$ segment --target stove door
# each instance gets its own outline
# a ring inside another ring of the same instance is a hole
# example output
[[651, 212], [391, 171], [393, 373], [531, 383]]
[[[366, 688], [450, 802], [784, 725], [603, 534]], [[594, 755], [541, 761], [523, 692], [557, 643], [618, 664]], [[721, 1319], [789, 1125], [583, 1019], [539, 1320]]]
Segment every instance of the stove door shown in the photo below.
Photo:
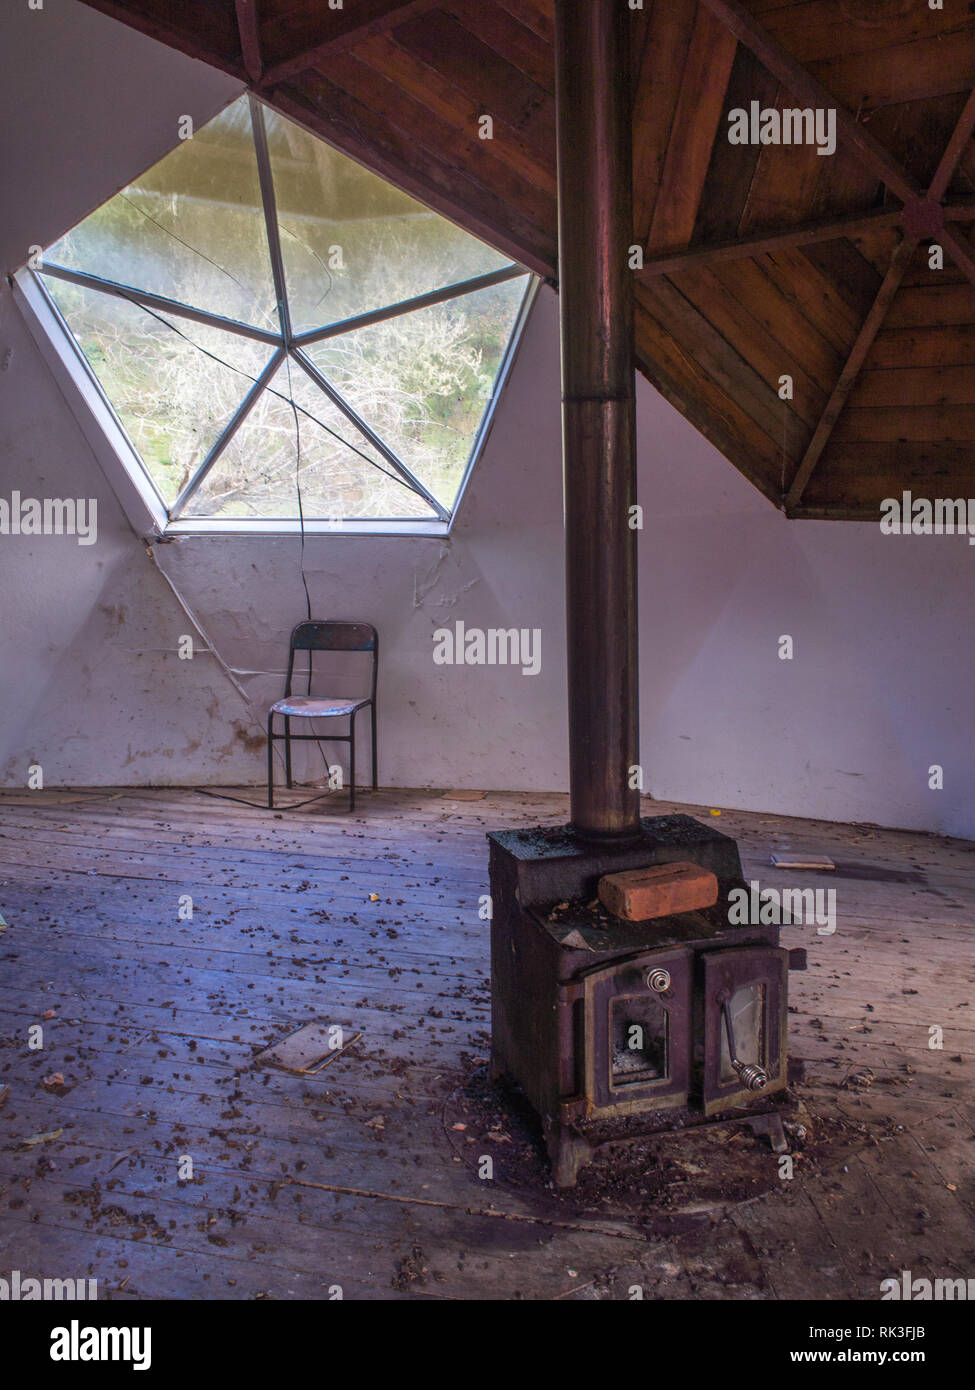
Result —
[[702, 1090], [705, 1114], [711, 1114], [770, 1095], [786, 1086], [787, 977], [789, 954], [785, 948], [748, 947], [710, 952], [704, 956], [704, 1058]]
[[692, 952], [673, 948], [650, 953], [597, 970], [585, 978], [584, 1016], [585, 1094], [587, 1115], [599, 1111], [617, 1114], [686, 1104], [690, 1080], [690, 1030], [692, 979]]

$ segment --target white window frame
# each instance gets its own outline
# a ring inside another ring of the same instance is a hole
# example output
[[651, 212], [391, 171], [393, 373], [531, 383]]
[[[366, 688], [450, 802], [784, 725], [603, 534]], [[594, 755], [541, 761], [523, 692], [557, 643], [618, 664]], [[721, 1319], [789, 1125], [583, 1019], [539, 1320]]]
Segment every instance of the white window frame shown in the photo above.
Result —
[[[267, 534], [420, 536], [443, 537], [449, 535], [460, 511], [475, 466], [490, 434], [499, 399], [510, 372], [539, 287], [538, 277], [530, 276], [495, 379], [491, 398], [483, 413], [452, 508], [435, 501], [438, 519], [340, 519], [201, 518], [173, 517], [149, 474], [140, 455], [78, 343], [38, 273], [25, 267], [11, 277], [14, 300], [125, 514], [138, 534], [151, 538], [185, 535], [244, 535]], [[259, 161], [264, 153], [265, 214], [277, 228], [260, 104], [251, 99]], [[293, 336], [285, 313], [284, 339], [276, 349], [281, 358], [288, 349], [302, 360], [304, 340], [317, 341], [343, 332], [342, 325]], [[45, 272], [78, 283], [97, 281], [96, 277], [55, 270], [53, 266]], [[283, 268], [272, 237], [272, 255], [276, 282], [283, 284]], [[406, 310], [406, 304], [365, 316], [378, 319]], [[463, 288], [459, 296], [436, 291], [418, 300], [463, 297]], [[512, 265], [507, 276], [497, 272], [486, 279], [529, 273]], [[404, 464], [390, 455], [396, 471], [410, 473]], [[207, 469], [193, 480], [198, 487]], [[382, 454], [390, 452], [379, 440]]]

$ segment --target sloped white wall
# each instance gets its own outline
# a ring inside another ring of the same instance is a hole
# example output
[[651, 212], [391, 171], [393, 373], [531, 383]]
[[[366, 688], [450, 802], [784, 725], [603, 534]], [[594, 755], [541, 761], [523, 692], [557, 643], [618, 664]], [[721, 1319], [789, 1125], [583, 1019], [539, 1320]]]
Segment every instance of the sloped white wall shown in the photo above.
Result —
[[[649, 790], [658, 796], [841, 820], [858, 819], [975, 836], [975, 760], [970, 739], [975, 663], [969, 636], [974, 550], [957, 537], [885, 538], [870, 524], [787, 522], [642, 380], [638, 401], [641, 493], [647, 521], [640, 539], [643, 758]], [[260, 732], [264, 708], [280, 689], [280, 673], [288, 629], [305, 614], [295, 538], [191, 538], [156, 548], [159, 559], [248, 694], [244, 700], [209, 654], [178, 660], [177, 639], [192, 629], [125, 517], [6, 291], [0, 308], [0, 496], [96, 496], [99, 509], [99, 543], [83, 548], [71, 537], [0, 536], [0, 783], [23, 786], [31, 762], [44, 766], [46, 785], [258, 783], [264, 774]], [[317, 615], [365, 617], [382, 632], [381, 773], [384, 784], [561, 790], [566, 781], [557, 300], [543, 290], [451, 539], [310, 537], [305, 546], [307, 577]], [[202, 121], [234, 94], [233, 83], [65, 0], [49, 0], [44, 9], [3, 28], [18, 84], [0, 100], [28, 102], [36, 159], [7, 160], [17, 213], [1, 245], [10, 268], [24, 258], [18, 247], [54, 238], [170, 147], [175, 118], [189, 110]], [[432, 660], [434, 630], [461, 619], [469, 626], [541, 628], [543, 668], [535, 677], [508, 667], [436, 666]], [[46, 80], [53, 54], [70, 52], [89, 54], [67, 86]], [[43, 13], [55, 46], [36, 48], [30, 24]], [[945, 789], [928, 790], [928, 767], [944, 766]], [[794, 661], [777, 657], [782, 634], [795, 639]], [[98, 44], [76, 47], [87, 25], [99, 30]]]

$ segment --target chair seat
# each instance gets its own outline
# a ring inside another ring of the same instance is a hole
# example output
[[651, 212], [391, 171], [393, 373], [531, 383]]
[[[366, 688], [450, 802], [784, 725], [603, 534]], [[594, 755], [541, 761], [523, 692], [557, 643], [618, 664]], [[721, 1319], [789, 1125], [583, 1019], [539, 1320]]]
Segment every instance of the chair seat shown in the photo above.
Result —
[[340, 697], [330, 699], [322, 697], [288, 696], [271, 705], [271, 711], [290, 717], [322, 717], [347, 716], [370, 704], [370, 699], [347, 699]]

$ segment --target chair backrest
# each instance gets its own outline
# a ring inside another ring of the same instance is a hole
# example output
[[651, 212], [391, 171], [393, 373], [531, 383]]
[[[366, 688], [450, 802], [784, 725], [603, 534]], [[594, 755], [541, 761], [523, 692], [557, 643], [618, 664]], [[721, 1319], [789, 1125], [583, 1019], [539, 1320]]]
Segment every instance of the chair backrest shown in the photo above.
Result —
[[288, 667], [285, 696], [292, 694], [292, 679], [296, 651], [308, 651], [308, 693], [311, 689], [313, 652], [363, 652], [372, 654], [371, 698], [375, 701], [377, 685], [378, 665], [378, 634], [374, 626], [366, 623], [346, 621], [305, 621], [298, 624], [292, 631], [290, 642]]

